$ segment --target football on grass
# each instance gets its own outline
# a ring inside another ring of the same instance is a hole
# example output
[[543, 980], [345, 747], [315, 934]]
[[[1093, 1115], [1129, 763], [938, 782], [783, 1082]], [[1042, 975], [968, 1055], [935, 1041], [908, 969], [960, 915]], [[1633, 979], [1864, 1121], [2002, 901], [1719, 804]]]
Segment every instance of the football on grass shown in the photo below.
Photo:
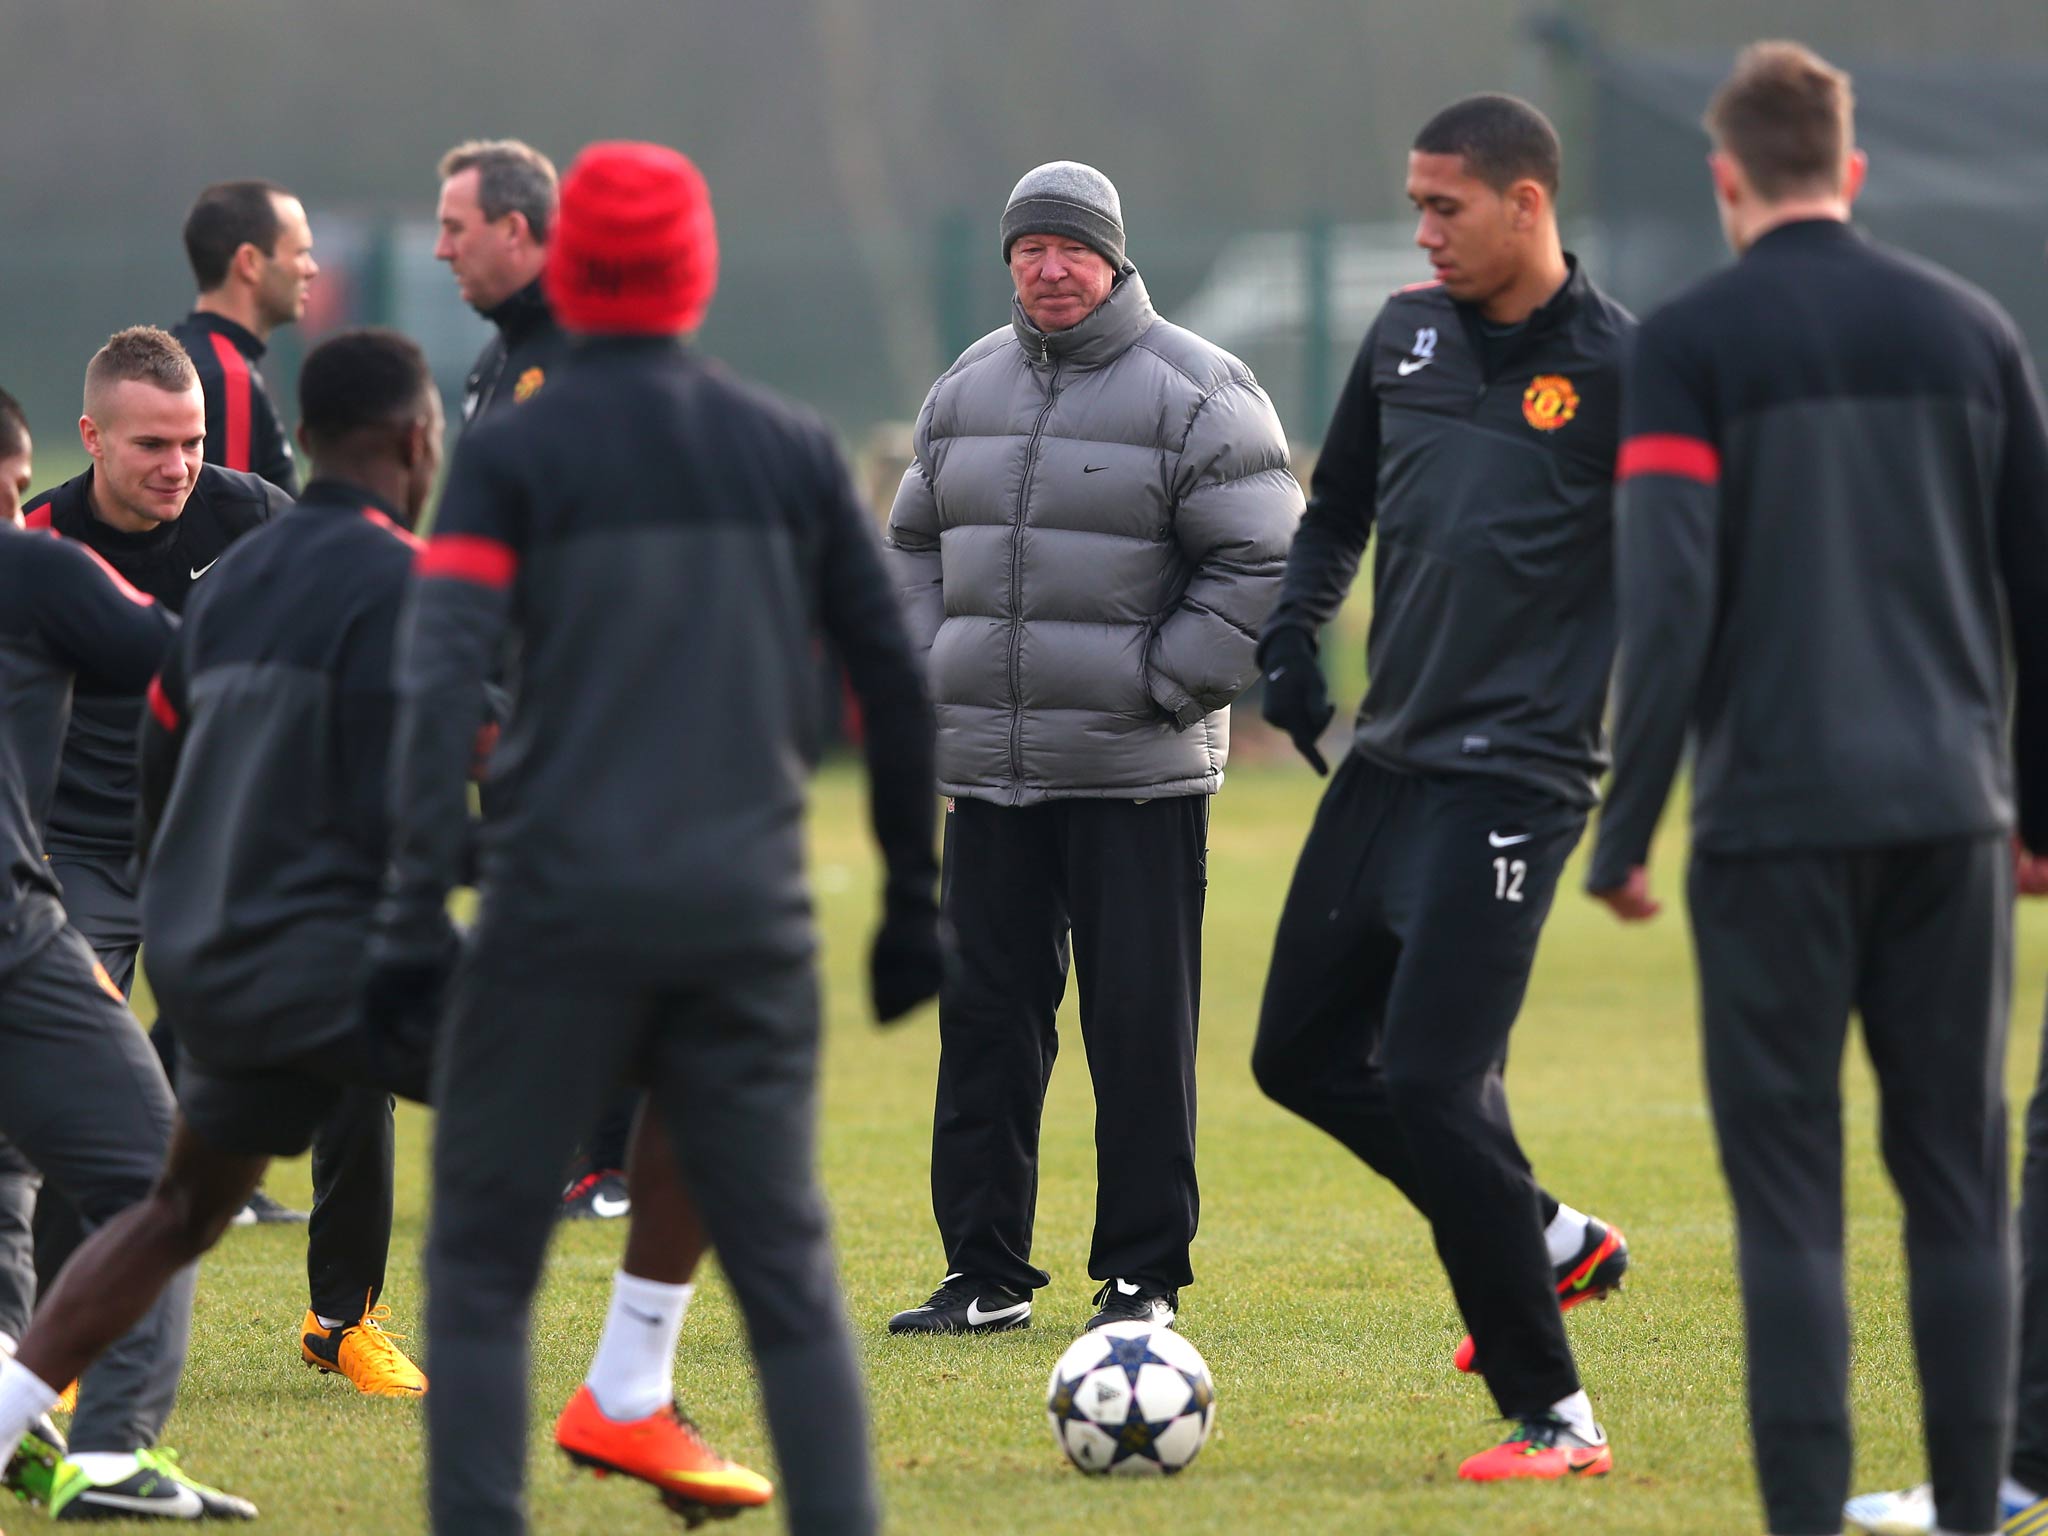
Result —
[[1082, 1471], [1090, 1474], [1153, 1475], [1177, 1473], [1191, 1463], [1210, 1435], [1216, 1417], [1213, 1378], [1197, 1349], [1178, 1333], [1147, 1323], [1121, 1321], [1085, 1333], [1066, 1350], [1052, 1372], [1046, 1407], [1052, 1431], [1063, 1452]]

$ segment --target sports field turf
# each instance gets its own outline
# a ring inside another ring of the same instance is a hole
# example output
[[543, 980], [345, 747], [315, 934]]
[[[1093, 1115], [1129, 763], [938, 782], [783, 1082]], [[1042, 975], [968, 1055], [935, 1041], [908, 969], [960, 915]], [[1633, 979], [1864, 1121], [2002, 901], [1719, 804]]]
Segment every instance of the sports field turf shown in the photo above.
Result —
[[[1540, 1174], [1560, 1195], [1625, 1227], [1636, 1261], [1626, 1293], [1569, 1320], [1586, 1381], [1615, 1445], [1617, 1472], [1600, 1484], [1474, 1489], [1455, 1480], [1457, 1460], [1497, 1436], [1483, 1388], [1448, 1365], [1460, 1328], [1419, 1218], [1332, 1143], [1261, 1100], [1245, 1067], [1268, 946], [1287, 877], [1319, 786], [1308, 770], [1277, 762], [1233, 770], [1212, 821], [1201, 1067], [1202, 1225], [1182, 1328], [1207, 1356], [1219, 1385], [1218, 1435], [1187, 1475], [1162, 1482], [1083, 1479], [1058, 1456], [1040, 1412], [1047, 1371], [1090, 1309], [1085, 1263], [1093, 1178], [1091, 1099], [1075, 1029], [1047, 1108], [1037, 1256], [1055, 1274], [1030, 1331], [988, 1339], [908, 1343], [883, 1335], [887, 1313], [922, 1299], [941, 1271], [924, 1182], [936, 1041], [931, 1013], [889, 1034], [867, 1023], [861, 978], [874, 889], [858, 776], [835, 769], [820, 783], [815, 850], [830, 1010], [824, 1150], [849, 1306], [868, 1372], [890, 1529], [980, 1536], [1081, 1530], [1127, 1533], [1700, 1533], [1760, 1531], [1743, 1434], [1741, 1352], [1727, 1213], [1701, 1097], [1686, 925], [1676, 904], [1650, 929], [1626, 932], [1578, 892], [1576, 863], [1554, 911], [1509, 1073], [1519, 1130]], [[168, 1436], [198, 1474], [256, 1498], [270, 1530], [296, 1533], [421, 1531], [419, 1407], [365, 1399], [299, 1365], [294, 1333], [304, 1306], [301, 1228], [232, 1231], [205, 1266], [186, 1387]], [[580, 1378], [601, 1323], [621, 1226], [593, 1223], [565, 1230], [555, 1247], [535, 1336], [531, 1493], [535, 1530], [615, 1536], [680, 1528], [643, 1487], [571, 1474], [546, 1441], [551, 1416]], [[1848, 1070], [1859, 1487], [1921, 1477], [1910, 1349], [1903, 1325], [1897, 1211], [1875, 1154], [1873, 1098], [1860, 1056]], [[773, 1473], [735, 1312], [718, 1279], [709, 1275], [684, 1332], [677, 1370], [687, 1405], [728, 1453]], [[417, 1326], [426, 1157], [424, 1117], [401, 1119], [399, 1218], [389, 1296], [401, 1331]], [[2033, 909], [2023, 924], [2010, 1086], [2023, 1096], [2038, 1048], [2048, 911]], [[1670, 835], [1659, 850], [1662, 894], [1678, 896], [1681, 847]], [[304, 1205], [304, 1162], [280, 1168], [271, 1189]], [[755, 1514], [725, 1531], [771, 1531], [779, 1521]], [[42, 1518], [7, 1512], [15, 1536]]]

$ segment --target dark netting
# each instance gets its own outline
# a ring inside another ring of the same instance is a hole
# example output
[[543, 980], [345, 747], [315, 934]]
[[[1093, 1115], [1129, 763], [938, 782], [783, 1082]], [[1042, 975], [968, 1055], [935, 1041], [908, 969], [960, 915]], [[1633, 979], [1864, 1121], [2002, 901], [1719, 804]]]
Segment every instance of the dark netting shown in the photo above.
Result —
[[[1940, 263], [1985, 288], [2008, 309], [2028, 335], [2038, 365], [2048, 358], [2048, 62], [1961, 60], [1873, 64], [1841, 61], [1855, 78], [1859, 140], [1872, 161], [1867, 188], [1857, 205], [1858, 222], [1873, 234]], [[1670, 55], [1615, 52], [1592, 59], [1591, 114], [1595, 130], [1593, 204], [1604, 238], [1601, 277], [1611, 290], [1641, 313], [1726, 259], [1703, 162], [1708, 142], [1699, 122], [1710, 95], [1729, 67], [1728, 55]]]

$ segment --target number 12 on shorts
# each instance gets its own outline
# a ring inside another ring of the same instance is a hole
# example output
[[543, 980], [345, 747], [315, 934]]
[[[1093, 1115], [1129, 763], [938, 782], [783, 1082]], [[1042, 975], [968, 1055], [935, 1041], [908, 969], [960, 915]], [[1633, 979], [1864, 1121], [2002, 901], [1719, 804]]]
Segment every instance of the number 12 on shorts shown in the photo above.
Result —
[[1527, 861], [1496, 856], [1492, 861], [1496, 884], [1495, 899], [1519, 903], [1524, 900], [1523, 884], [1527, 874]]

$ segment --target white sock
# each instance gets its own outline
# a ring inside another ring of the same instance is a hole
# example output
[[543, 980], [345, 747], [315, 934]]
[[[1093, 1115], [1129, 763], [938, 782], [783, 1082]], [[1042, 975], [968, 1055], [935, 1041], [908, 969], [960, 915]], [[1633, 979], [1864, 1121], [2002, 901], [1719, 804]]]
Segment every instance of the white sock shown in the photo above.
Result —
[[1560, 1203], [1557, 1213], [1545, 1228], [1544, 1234], [1550, 1261], [1553, 1266], [1564, 1263], [1577, 1256], [1584, 1242], [1588, 1221], [1587, 1215]]
[[1553, 1404], [1550, 1411], [1565, 1421], [1572, 1431], [1588, 1442], [1597, 1443], [1602, 1436], [1594, 1419], [1588, 1394], [1582, 1389]]
[[73, 1454], [68, 1458], [94, 1485], [102, 1487], [119, 1482], [139, 1470], [139, 1462], [133, 1453], [82, 1452]]
[[1999, 1496], [2003, 1503], [2025, 1506], [2040, 1501], [2041, 1495], [2008, 1475], [2002, 1480]]
[[315, 1313], [316, 1320], [322, 1328], [329, 1330], [344, 1326], [346, 1319], [331, 1318]]
[[0, 1444], [11, 1452], [36, 1418], [56, 1405], [60, 1394], [11, 1356], [0, 1367]]
[[692, 1285], [671, 1285], [634, 1276], [622, 1271], [616, 1271], [608, 1316], [586, 1380], [602, 1414], [617, 1422], [629, 1422], [649, 1416], [673, 1401], [673, 1360], [682, 1323], [695, 1289]]

